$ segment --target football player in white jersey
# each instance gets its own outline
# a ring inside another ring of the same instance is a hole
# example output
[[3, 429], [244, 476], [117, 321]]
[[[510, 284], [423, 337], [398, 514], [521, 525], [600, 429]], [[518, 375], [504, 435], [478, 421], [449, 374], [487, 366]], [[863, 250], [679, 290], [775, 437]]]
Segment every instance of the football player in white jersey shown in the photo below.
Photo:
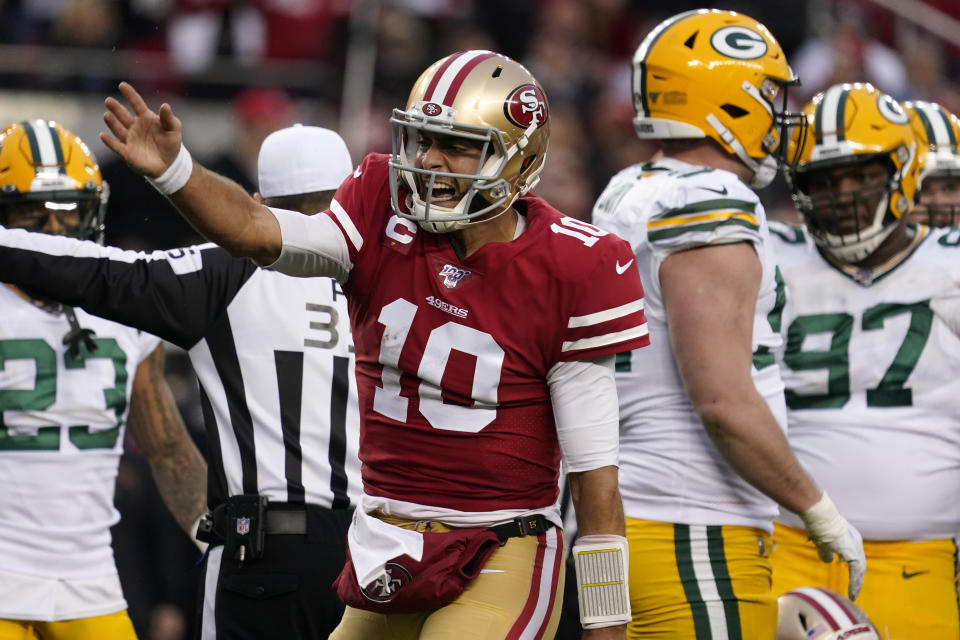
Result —
[[935, 227], [956, 226], [960, 223], [960, 156], [960, 119], [939, 104], [923, 101], [916, 101], [903, 104], [911, 118], [916, 120], [914, 131], [918, 138], [918, 159], [920, 163], [917, 204], [909, 216], [909, 222], [924, 224]]
[[[916, 132], [904, 106], [869, 84], [838, 84], [817, 95], [804, 109], [811, 122], [790, 184], [806, 227], [772, 227], [776, 255], [788, 291], [780, 325], [787, 344], [780, 360], [786, 391], [790, 443], [804, 466], [821, 482], [853, 525], [863, 534], [868, 569], [858, 601], [885, 637], [905, 640], [959, 637], [955, 533], [960, 530], [960, 504], [955, 497], [960, 478], [960, 306], [956, 288], [960, 277], [960, 231], [908, 224], [920, 170]], [[804, 584], [845, 591], [847, 580], [837, 566], [815, 562], [815, 552], [796, 518], [784, 512], [775, 526], [774, 589], [782, 592]]]
[[613, 178], [593, 209], [593, 222], [630, 240], [647, 294], [645, 307], [651, 326], [651, 347], [618, 356], [617, 385], [621, 408], [621, 482], [631, 554], [630, 580], [633, 620], [627, 634], [635, 638], [772, 638], [777, 624], [776, 592], [771, 591], [769, 553], [777, 504], [803, 515], [807, 533], [827, 559], [835, 553], [850, 563], [850, 595], [855, 598], [864, 567], [860, 538], [798, 462], [786, 442], [783, 387], [773, 355], [781, 343], [777, 333], [784, 292], [776, 270], [763, 207], [752, 189], [766, 186], [776, 174], [783, 130], [802, 125], [802, 118], [785, 112], [787, 86], [797, 82], [780, 46], [765, 26], [744, 15], [716, 9], [680, 13], [657, 26], [640, 45], [633, 58], [634, 123], [639, 137], [661, 140], [662, 158], [626, 168]]
[[[110, 528], [120, 517], [113, 504], [114, 487], [127, 426], [150, 462], [159, 490], [181, 527], [189, 532], [205, 510], [206, 465], [185, 429], [163, 376], [164, 350], [158, 338], [51, 301], [10, 285], [0, 285], [4, 321], [0, 325], [0, 500], [0, 639], [69, 640], [135, 639], [112, 553]], [[6, 226], [87, 238], [101, 235], [107, 187], [85, 143], [54, 121], [32, 120], [8, 125], [0, 131], [0, 222]]]

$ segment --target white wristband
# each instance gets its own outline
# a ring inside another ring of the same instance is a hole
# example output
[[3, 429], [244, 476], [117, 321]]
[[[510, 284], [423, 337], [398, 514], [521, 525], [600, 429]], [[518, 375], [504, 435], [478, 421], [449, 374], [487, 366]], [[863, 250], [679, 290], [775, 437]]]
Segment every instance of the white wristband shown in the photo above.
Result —
[[175, 160], [165, 171], [162, 175], [156, 178], [147, 177], [147, 179], [161, 194], [168, 195], [174, 193], [182, 188], [189, 180], [191, 176], [193, 168], [193, 162], [190, 154], [182, 142], [180, 150]]
[[603, 534], [583, 536], [578, 538], [572, 549], [576, 574], [581, 626], [585, 629], [595, 629], [625, 624], [631, 621], [631, 612], [628, 583], [629, 567], [629, 555], [627, 539], [620, 535]]

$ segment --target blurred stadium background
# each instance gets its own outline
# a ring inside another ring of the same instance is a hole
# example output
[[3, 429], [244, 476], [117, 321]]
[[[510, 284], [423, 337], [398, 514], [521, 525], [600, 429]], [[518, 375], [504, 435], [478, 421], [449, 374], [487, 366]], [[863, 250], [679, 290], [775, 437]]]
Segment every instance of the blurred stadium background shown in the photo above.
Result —
[[[554, 118], [548, 162], [538, 192], [568, 214], [587, 220], [594, 199], [615, 170], [648, 157], [653, 150], [633, 136], [629, 60], [642, 36], [664, 17], [708, 3], [670, 0], [0, 0], [0, 124], [37, 117], [57, 120], [83, 137], [99, 160], [112, 191], [107, 220], [109, 243], [137, 249], [172, 248], [200, 240], [144, 181], [117, 162], [99, 140], [104, 100], [122, 79], [135, 84], [153, 108], [167, 100], [184, 121], [186, 145], [204, 162], [253, 190], [257, 147], [268, 132], [295, 122], [331, 127], [342, 133], [356, 162], [368, 151], [390, 151], [389, 109], [403, 105], [414, 80], [431, 61], [454, 51], [475, 48], [496, 49], [526, 64], [546, 88]], [[934, 100], [956, 113], [960, 110], [960, 0], [799, 0], [793, 3], [743, 0], [716, 3], [715, 7], [742, 11], [765, 23], [780, 42], [804, 85], [793, 93], [796, 106], [835, 81], [870, 81], [897, 98]], [[141, 459], [132, 448], [119, 473], [117, 502], [125, 518], [115, 531], [115, 546], [133, 621], [143, 639], [172, 640], [188, 637], [192, 625], [197, 553], [165, 514]], [[169, 374], [187, 421], [201, 445], [203, 438], [191, 374], [184, 358], [171, 357]], [[779, 181], [761, 194], [772, 216], [793, 218], [789, 196]]]

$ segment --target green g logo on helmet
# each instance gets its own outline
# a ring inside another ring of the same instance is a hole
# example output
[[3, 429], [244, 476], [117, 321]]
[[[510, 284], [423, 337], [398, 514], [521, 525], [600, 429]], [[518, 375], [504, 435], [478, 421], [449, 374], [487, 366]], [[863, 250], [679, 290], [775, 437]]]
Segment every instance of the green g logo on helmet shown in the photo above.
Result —
[[720, 53], [728, 57], [745, 60], [761, 58], [768, 51], [767, 41], [758, 33], [742, 26], [727, 26], [716, 31], [712, 36], [710, 41], [713, 48]]

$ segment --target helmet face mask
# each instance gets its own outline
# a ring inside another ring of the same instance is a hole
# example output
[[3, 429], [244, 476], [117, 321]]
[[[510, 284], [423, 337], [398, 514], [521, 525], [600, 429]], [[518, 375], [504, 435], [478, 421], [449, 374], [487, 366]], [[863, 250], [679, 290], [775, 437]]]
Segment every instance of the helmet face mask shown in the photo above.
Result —
[[[546, 153], [549, 133], [549, 110], [544, 93], [531, 74], [518, 63], [504, 56], [487, 51], [468, 51], [451, 55], [431, 65], [416, 83], [404, 110], [394, 110], [390, 121], [393, 129], [390, 180], [391, 204], [399, 216], [414, 220], [431, 233], [455, 231], [486, 220], [504, 211], [538, 182]], [[457, 170], [423, 166], [420, 150], [424, 142], [478, 150], [474, 163], [457, 163]]]
[[[703, 9], [679, 14], [662, 22], [644, 40], [635, 52], [632, 63], [633, 74], [634, 125], [639, 138], [664, 139], [684, 139], [711, 138], [754, 173], [749, 185], [760, 189], [772, 181], [780, 164], [786, 161], [786, 141], [790, 139], [793, 130], [805, 128], [805, 116], [787, 111], [787, 87], [798, 83], [779, 44], [765, 27], [750, 17], [730, 11]], [[781, 108], [775, 108], [778, 94], [782, 95]]]
[[960, 152], [960, 119], [938, 104], [924, 101], [903, 103], [913, 123], [918, 142], [919, 180], [919, 198], [910, 220], [935, 227], [954, 226], [960, 223]]
[[[872, 255], [899, 225], [903, 224], [913, 207], [919, 172], [914, 131], [907, 113], [901, 105], [869, 84], [842, 84], [833, 86], [813, 98], [804, 109], [810, 124], [810, 134], [802, 139], [795, 136], [789, 145], [798, 162], [787, 178], [796, 204], [817, 245], [844, 263], [857, 264]], [[861, 192], [857, 194], [843, 192], [855, 186]], [[853, 180], [840, 180], [843, 175]]]
[[873, 235], [882, 232], [893, 171], [883, 156], [868, 157], [857, 162], [834, 167], [824, 167], [797, 175], [796, 183], [797, 202], [802, 199], [802, 207], [806, 212], [805, 221], [813, 236], [843, 247], [862, 243]]
[[911, 222], [915, 222], [933, 227], [952, 227], [960, 224], [960, 173], [956, 174], [931, 175], [926, 177], [923, 182], [919, 200], [910, 218]]
[[[59, 229], [62, 234], [83, 239], [102, 241], [108, 188], [90, 151], [77, 136], [56, 123], [42, 120], [32, 120], [9, 125], [0, 130], [0, 223], [36, 231]], [[56, 225], [49, 224], [55, 218]]]

